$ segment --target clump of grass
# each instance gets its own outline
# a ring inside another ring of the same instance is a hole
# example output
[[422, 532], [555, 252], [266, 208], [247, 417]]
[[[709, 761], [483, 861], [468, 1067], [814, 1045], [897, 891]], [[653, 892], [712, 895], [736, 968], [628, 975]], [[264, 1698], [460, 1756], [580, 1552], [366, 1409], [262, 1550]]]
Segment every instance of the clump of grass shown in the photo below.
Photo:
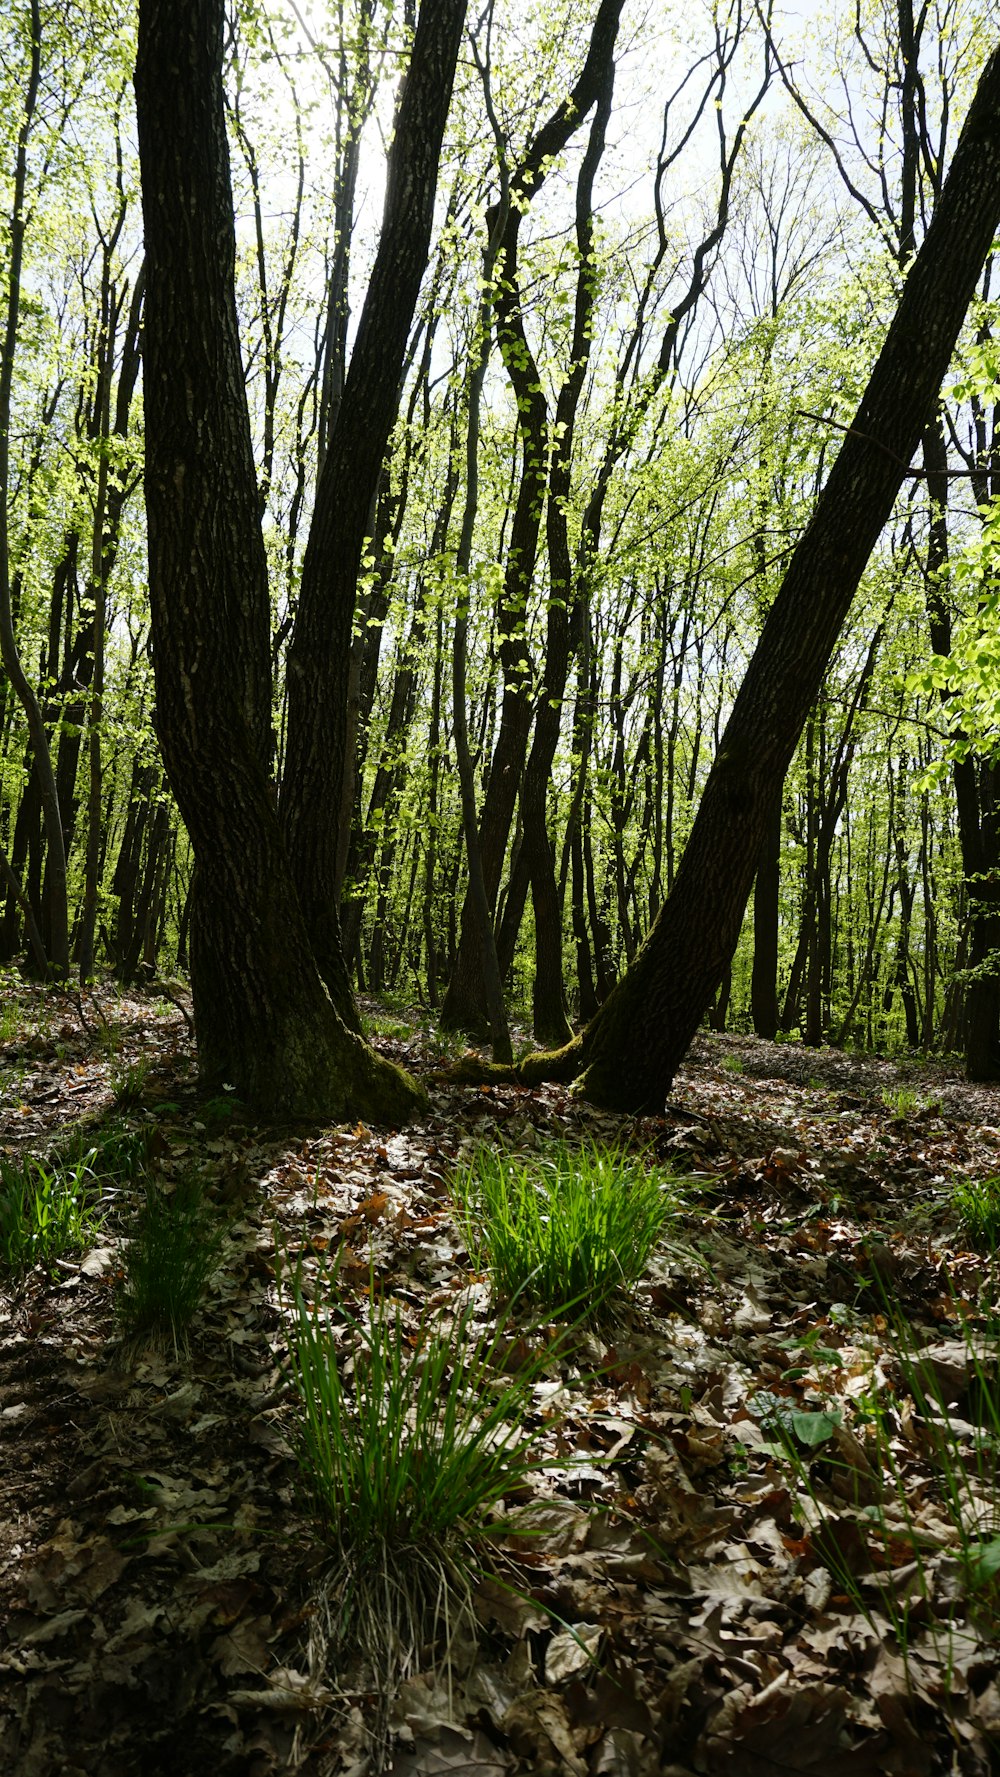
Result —
[[651, 1252], [681, 1205], [676, 1183], [662, 1171], [648, 1168], [642, 1158], [593, 1143], [577, 1147], [567, 1143], [555, 1143], [528, 1156], [481, 1147], [455, 1185], [463, 1233], [474, 1264], [489, 1271], [494, 1295], [501, 1302], [525, 1295], [552, 1313], [583, 1304], [586, 1312], [599, 1313], [617, 1291], [633, 1286], [644, 1270]]
[[0, 1005], [0, 1047], [13, 1041], [19, 1030], [21, 1022], [21, 1012], [16, 1000], [12, 998], [5, 1003]]
[[202, 1301], [208, 1281], [218, 1266], [225, 1231], [214, 1208], [206, 1201], [199, 1178], [187, 1174], [169, 1195], [158, 1182], [148, 1182], [145, 1198], [128, 1229], [123, 1255], [123, 1272], [116, 1299], [116, 1313], [123, 1341], [128, 1345], [147, 1339], [155, 1343], [171, 1343], [176, 1351], [186, 1344], [188, 1329]]
[[893, 1115], [896, 1120], [902, 1121], [916, 1113], [919, 1107], [919, 1100], [915, 1091], [906, 1087], [901, 1087], [894, 1090], [887, 1089], [882, 1092], [882, 1103]]
[[962, 1228], [974, 1249], [982, 1253], [995, 1256], [1000, 1248], [1000, 1174], [980, 1180], [963, 1181], [955, 1189], [953, 1201]]
[[113, 1065], [110, 1074], [110, 1082], [114, 1104], [121, 1109], [132, 1108], [141, 1104], [152, 1068], [152, 1060], [146, 1056], [140, 1056], [135, 1061], [122, 1065]]
[[471, 1632], [475, 1623], [473, 1596], [478, 1579], [504, 1565], [497, 1541], [513, 1528], [499, 1509], [506, 1496], [521, 1494], [530, 1471], [547, 1466], [538, 1446], [553, 1428], [534, 1419], [531, 1386], [553, 1355], [542, 1351], [513, 1374], [503, 1374], [504, 1330], [476, 1331], [468, 1306], [450, 1327], [425, 1317], [415, 1338], [407, 1336], [398, 1309], [375, 1295], [365, 1321], [346, 1313], [347, 1335], [338, 1337], [327, 1309], [304, 1299], [299, 1272], [279, 1286], [286, 1314], [290, 1371], [297, 1398], [296, 1448], [302, 1482], [329, 1548], [330, 1563], [322, 1590], [329, 1644], [337, 1653], [359, 1652], [370, 1665], [384, 1706], [383, 1735], [393, 1691], [428, 1642], [442, 1648], [445, 1664], [458, 1630]]
[[744, 1062], [740, 1056], [733, 1054], [728, 1054], [722, 1058], [720, 1065], [722, 1070], [737, 1075], [744, 1073]]
[[91, 1244], [100, 1227], [99, 1187], [86, 1157], [67, 1167], [29, 1157], [20, 1162], [0, 1161], [0, 1267], [17, 1279], [38, 1263], [49, 1266], [69, 1252], [82, 1250]]
[[145, 1170], [148, 1157], [149, 1138], [146, 1130], [134, 1128], [116, 1120], [106, 1124], [76, 1131], [64, 1147], [60, 1144], [61, 1164], [85, 1164], [96, 1179], [103, 1181], [124, 1182], [141, 1176]]

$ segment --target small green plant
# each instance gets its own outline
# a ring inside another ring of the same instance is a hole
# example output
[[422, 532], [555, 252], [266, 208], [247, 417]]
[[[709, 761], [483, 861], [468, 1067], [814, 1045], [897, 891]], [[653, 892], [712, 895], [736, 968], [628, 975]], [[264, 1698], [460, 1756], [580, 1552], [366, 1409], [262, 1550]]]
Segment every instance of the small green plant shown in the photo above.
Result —
[[955, 1189], [953, 1202], [961, 1227], [974, 1249], [985, 1254], [995, 1256], [1000, 1248], [1000, 1174], [979, 1180], [962, 1181]]
[[76, 1131], [68, 1141], [59, 1145], [59, 1164], [85, 1164], [96, 1180], [120, 1183], [137, 1178], [145, 1171], [148, 1155], [148, 1133], [116, 1120]]
[[98, 1210], [99, 1188], [86, 1158], [64, 1168], [30, 1156], [19, 1163], [0, 1161], [0, 1266], [14, 1277], [19, 1277], [36, 1264], [51, 1265], [68, 1252], [85, 1249], [95, 1237], [101, 1224]]
[[642, 1158], [592, 1144], [576, 1147], [568, 1143], [555, 1143], [528, 1156], [481, 1148], [455, 1186], [462, 1228], [473, 1263], [489, 1271], [494, 1295], [500, 1302], [526, 1295], [552, 1313], [583, 1304], [588, 1312], [599, 1313], [615, 1291], [635, 1285], [670, 1218], [679, 1212], [680, 1198], [675, 1181], [661, 1171], [648, 1168]]
[[199, 1107], [199, 1117], [209, 1131], [213, 1132], [223, 1130], [229, 1126], [234, 1119], [246, 1115], [246, 1108], [241, 1100], [232, 1092], [225, 1095], [218, 1095], [202, 1101]]
[[153, 1063], [148, 1056], [140, 1056], [135, 1061], [122, 1065], [113, 1066], [110, 1073], [110, 1084], [115, 1105], [121, 1109], [133, 1108], [142, 1102]]
[[918, 1095], [910, 1088], [901, 1087], [893, 1091], [886, 1088], [881, 1095], [883, 1104], [893, 1115], [895, 1119], [902, 1121], [916, 1112], [919, 1107]]
[[728, 1054], [721, 1059], [721, 1069], [729, 1073], [738, 1075], [744, 1073], [744, 1062], [740, 1056], [733, 1054]]
[[0, 1006], [0, 1046], [10, 1043], [16, 1037], [21, 1021], [20, 1008], [15, 1000], [12, 999]]
[[[782, 1447], [813, 1525], [812, 1544], [840, 1589], [874, 1628], [880, 1614], [890, 1622], [905, 1663], [918, 1626], [947, 1656], [956, 1615], [962, 1611], [992, 1640], [1000, 1627], [1000, 1399], [997, 1388], [995, 1345], [960, 1317], [957, 1373], [964, 1372], [961, 1403], [946, 1399], [956, 1384], [896, 1309], [886, 1302], [890, 1346], [900, 1394], [909, 1399], [923, 1459], [931, 1474], [916, 1487], [902, 1465], [898, 1410], [875, 1381], [854, 1400], [858, 1428], [841, 1457], [836, 1442], [840, 1410], [799, 1412], [786, 1400], [758, 1393], [756, 1408]], [[836, 1529], [840, 1506], [831, 1515], [824, 1498], [828, 1482], [838, 1500], [853, 1499], [857, 1510], [850, 1538], [843, 1544]], [[940, 1556], [950, 1555], [961, 1577], [959, 1585], [939, 1578]], [[926, 1506], [932, 1506], [927, 1527], [923, 1521]]]
[[189, 1327], [202, 1300], [208, 1281], [218, 1266], [225, 1231], [215, 1210], [205, 1199], [200, 1179], [189, 1173], [169, 1195], [158, 1182], [149, 1181], [144, 1200], [129, 1226], [123, 1254], [123, 1272], [116, 1300], [116, 1313], [124, 1343], [133, 1344], [147, 1337], [155, 1343], [172, 1342], [175, 1351], [185, 1344]]
[[117, 1021], [110, 1021], [102, 1016], [94, 1032], [96, 1044], [101, 1053], [108, 1058], [114, 1058], [120, 1053], [125, 1035], [124, 1027]]
[[[504, 1373], [510, 1354], [503, 1321], [492, 1330], [476, 1331], [470, 1306], [461, 1310], [451, 1327], [429, 1317], [408, 1337], [399, 1310], [373, 1291], [370, 1312], [363, 1321], [340, 1308], [347, 1330], [338, 1335], [327, 1308], [304, 1299], [299, 1271], [278, 1283], [286, 1318], [290, 1373], [297, 1398], [296, 1449], [302, 1482], [329, 1549], [330, 1563], [323, 1588], [329, 1641], [335, 1652], [359, 1651], [370, 1664], [386, 1708], [418, 1651], [430, 1641], [447, 1661], [457, 1632], [474, 1628], [473, 1590], [480, 1577], [505, 1566], [499, 1540], [512, 1534], [517, 1522], [498, 1511], [502, 1500], [522, 1494], [528, 1474], [547, 1465], [539, 1447], [553, 1426], [535, 1418], [532, 1386], [554, 1355], [543, 1347], [513, 1374]], [[337, 1281], [329, 1272], [320, 1281], [325, 1296]]]
[[379, 1013], [369, 1017], [366, 1021], [369, 1034], [387, 1039], [406, 1039], [413, 1035], [412, 1026], [399, 1019]]

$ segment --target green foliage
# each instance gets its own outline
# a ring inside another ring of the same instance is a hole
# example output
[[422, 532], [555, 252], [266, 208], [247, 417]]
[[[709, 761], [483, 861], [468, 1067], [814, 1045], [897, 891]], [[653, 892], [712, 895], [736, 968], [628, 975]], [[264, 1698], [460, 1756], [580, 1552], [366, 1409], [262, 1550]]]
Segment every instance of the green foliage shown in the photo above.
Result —
[[725, 1055], [720, 1064], [723, 1071], [738, 1075], [744, 1073], [744, 1064], [742, 1059], [737, 1055]]
[[225, 1231], [214, 1208], [206, 1201], [199, 1178], [189, 1173], [169, 1195], [158, 1182], [148, 1182], [145, 1197], [126, 1232], [122, 1276], [116, 1298], [116, 1314], [123, 1339], [129, 1345], [148, 1338], [155, 1343], [171, 1343], [176, 1350], [186, 1342], [187, 1332], [205, 1293], [206, 1285], [219, 1264]]
[[[513, 1374], [503, 1374], [508, 1347], [502, 1322], [492, 1330], [476, 1330], [471, 1307], [463, 1308], [451, 1326], [427, 1316], [414, 1339], [408, 1336], [399, 1312], [375, 1292], [365, 1321], [342, 1309], [347, 1335], [338, 1335], [327, 1307], [306, 1301], [299, 1271], [282, 1287], [291, 1375], [297, 1397], [296, 1448], [303, 1488], [321, 1526], [332, 1559], [324, 1591], [329, 1602], [331, 1639], [338, 1648], [361, 1648], [386, 1694], [426, 1640], [444, 1641], [445, 1658], [457, 1628], [473, 1626], [473, 1584], [501, 1562], [498, 1539], [512, 1529], [498, 1509], [505, 1498], [518, 1496], [530, 1472], [546, 1465], [539, 1448], [552, 1424], [534, 1420], [532, 1386], [553, 1355], [543, 1349]], [[334, 1291], [336, 1273], [321, 1278], [324, 1294]]]
[[[890, 1349], [903, 1396], [910, 1397], [921, 1455], [930, 1468], [931, 1480], [915, 1490], [902, 1465], [897, 1410], [873, 1378], [869, 1391], [855, 1399], [859, 1416], [856, 1433], [842, 1453], [834, 1435], [842, 1422], [839, 1410], [799, 1412], [766, 1392], [755, 1397], [766, 1427], [774, 1434], [808, 1507], [812, 1544], [839, 1587], [874, 1628], [880, 1614], [889, 1620], [905, 1660], [918, 1622], [947, 1644], [957, 1609], [963, 1609], [981, 1631], [994, 1638], [1000, 1628], [1000, 1475], [1000, 1392], [997, 1387], [996, 1346], [960, 1316], [956, 1372], [965, 1376], [959, 1385], [950, 1379], [907, 1321], [886, 1302]], [[837, 1498], [854, 1502], [851, 1534], [842, 1538], [823, 1501], [828, 1484]], [[958, 1563], [959, 1587], [945, 1583], [949, 1611], [943, 1626], [939, 1621], [943, 1603], [936, 1570], [942, 1552]], [[921, 1520], [926, 1505], [932, 1506], [928, 1528]], [[947, 1397], [960, 1385], [960, 1401]], [[898, 1583], [901, 1569], [908, 1583]]]
[[953, 1201], [962, 1229], [976, 1251], [994, 1255], [1000, 1246], [1000, 1174], [976, 1181], [963, 1181], [956, 1187]]
[[228, 1128], [234, 1119], [246, 1114], [246, 1108], [242, 1101], [233, 1094], [222, 1096], [216, 1096], [203, 1101], [199, 1107], [199, 1119], [211, 1133], [217, 1132]]
[[679, 1190], [670, 1175], [648, 1167], [642, 1158], [592, 1143], [579, 1146], [560, 1141], [527, 1156], [480, 1147], [467, 1170], [454, 1181], [462, 1228], [474, 1264], [489, 1271], [494, 1295], [500, 1302], [526, 1295], [551, 1313], [582, 1308], [598, 1315], [616, 1291], [633, 1285], [643, 1272], [651, 1252], [680, 1206]]
[[101, 1227], [98, 1210], [99, 1188], [87, 1157], [73, 1165], [61, 1167], [30, 1156], [18, 1163], [0, 1160], [0, 1267], [16, 1279], [36, 1264], [50, 1266], [66, 1253], [83, 1249], [91, 1243]]
[[10, 999], [4, 1004], [0, 1006], [0, 1046], [6, 1045], [13, 1040], [17, 1033], [21, 1020], [20, 1008], [14, 999]]
[[917, 1095], [911, 1088], [901, 1087], [895, 1090], [886, 1089], [882, 1094], [882, 1104], [892, 1112], [895, 1118], [901, 1121], [914, 1114], [919, 1108], [919, 1100]]

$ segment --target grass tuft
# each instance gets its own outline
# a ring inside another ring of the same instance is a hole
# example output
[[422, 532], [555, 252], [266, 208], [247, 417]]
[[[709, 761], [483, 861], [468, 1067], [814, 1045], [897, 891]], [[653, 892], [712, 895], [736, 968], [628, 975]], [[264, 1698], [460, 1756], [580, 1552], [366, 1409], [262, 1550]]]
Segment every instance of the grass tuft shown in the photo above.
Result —
[[142, 1104], [153, 1065], [150, 1057], [142, 1056], [125, 1065], [113, 1064], [109, 1078], [114, 1104], [120, 1109], [134, 1108]]
[[964, 1181], [956, 1187], [953, 1201], [962, 1229], [974, 1249], [987, 1255], [995, 1255], [1000, 1247], [1000, 1176], [992, 1176], [976, 1181]]
[[560, 1141], [529, 1155], [481, 1148], [455, 1184], [462, 1230], [474, 1264], [489, 1271], [494, 1297], [502, 1302], [524, 1295], [552, 1314], [571, 1306], [598, 1315], [617, 1291], [632, 1287], [642, 1275], [651, 1252], [682, 1205], [677, 1183], [669, 1174], [648, 1167], [642, 1158], [592, 1143], [578, 1147]]
[[335, 1653], [359, 1652], [370, 1666], [387, 1713], [394, 1689], [422, 1650], [431, 1645], [447, 1664], [457, 1632], [475, 1628], [474, 1589], [480, 1578], [504, 1566], [498, 1542], [513, 1527], [500, 1508], [506, 1496], [522, 1493], [527, 1474], [546, 1465], [538, 1447], [553, 1425], [535, 1420], [532, 1385], [553, 1357], [543, 1349], [513, 1374], [500, 1373], [507, 1346], [502, 1327], [477, 1332], [467, 1306], [450, 1327], [426, 1317], [414, 1337], [403, 1327], [399, 1309], [376, 1296], [364, 1321], [339, 1308], [347, 1329], [338, 1333], [326, 1307], [305, 1301], [298, 1271], [281, 1284], [292, 1379], [298, 1399], [296, 1446], [302, 1482], [327, 1544], [330, 1560], [324, 1588], [329, 1644]]
[[186, 1344], [188, 1329], [201, 1303], [209, 1279], [218, 1267], [225, 1231], [214, 1208], [206, 1201], [199, 1178], [188, 1174], [168, 1196], [159, 1184], [148, 1181], [145, 1198], [129, 1227], [123, 1257], [123, 1273], [116, 1301], [116, 1312], [123, 1341], [128, 1345], [147, 1339], [155, 1343], [172, 1343], [175, 1352]]
[[100, 1227], [100, 1189], [88, 1155], [66, 1167], [30, 1156], [18, 1163], [0, 1160], [0, 1266], [16, 1279], [37, 1264], [50, 1266], [69, 1252], [82, 1250], [91, 1244]]
[[886, 1109], [891, 1112], [895, 1120], [901, 1122], [917, 1113], [920, 1108], [920, 1102], [915, 1091], [905, 1086], [894, 1089], [884, 1089], [881, 1095], [881, 1102]]

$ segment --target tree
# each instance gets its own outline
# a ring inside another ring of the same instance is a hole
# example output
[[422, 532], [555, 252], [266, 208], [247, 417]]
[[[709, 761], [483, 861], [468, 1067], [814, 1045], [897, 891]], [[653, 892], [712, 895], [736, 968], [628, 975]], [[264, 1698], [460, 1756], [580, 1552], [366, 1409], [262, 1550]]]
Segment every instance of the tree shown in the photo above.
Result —
[[[9, 224], [6, 314], [0, 346], [0, 663], [25, 713], [49, 848], [48, 896], [49, 938], [47, 953], [33, 918], [29, 924], [32, 946], [40, 963], [47, 961], [58, 975], [66, 975], [69, 965], [69, 938], [65, 849], [57, 788], [41, 705], [24, 667], [17, 644], [13, 617], [8, 522], [10, 495], [10, 446], [13, 378], [22, 294], [22, 275], [27, 212], [28, 144], [36, 118], [41, 77], [42, 25], [39, 0], [32, 0], [28, 23], [28, 54], [22, 118], [16, 141], [12, 202]], [[0, 847], [0, 866], [11, 890], [21, 899], [20, 883], [4, 851]]]
[[581, 1075], [584, 1092], [601, 1103], [634, 1111], [662, 1106], [673, 1075], [733, 956], [764, 835], [782, 782], [868, 559], [889, 514], [931, 415], [967, 310], [1000, 220], [1000, 47], [984, 69], [931, 224], [906, 279], [894, 317], [860, 405], [764, 625], [709, 775], [672, 891], [626, 974], [579, 1038], [554, 1057], [528, 1058], [523, 1077]]
[[[263, 1113], [403, 1118], [421, 1101], [413, 1083], [346, 1028], [323, 984], [309, 933], [321, 913], [308, 898], [306, 919], [276, 806], [272, 780], [271, 681], [268, 581], [234, 294], [235, 234], [223, 98], [223, 0], [140, 0], [136, 92], [147, 266], [144, 372], [147, 515], [158, 729], [164, 762], [193, 846], [190, 957], [199, 1066], [206, 1082], [233, 1086]], [[422, 96], [440, 113], [439, 81], [451, 86], [464, 0], [424, 0], [401, 109], [419, 115]], [[352, 539], [377, 477], [383, 445], [367, 443], [358, 481], [344, 442], [327, 452], [314, 561], [336, 576], [350, 569], [330, 535], [337, 493], [343, 492]], [[415, 118], [407, 141], [422, 148], [416, 165], [390, 174], [389, 215], [406, 185], [422, 214], [437, 173], [433, 132], [421, 141]], [[361, 364], [378, 357], [383, 329], [398, 330], [398, 303], [376, 266], [376, 302], [365, 307]], [[308, 613], [318, 618], [314, 567]], [[331, 638], [346, 656], [348, 633]], [[337, 685], [343, 660], [328, 662]], [[337, 581], [339, 615], [348, 591]], [[292, 779], [304, 809], [302, 775]]]
[[338, 811], [344, 774], [349, 661], [358, 577], [386, 449], [397, 411], [410, 327], [428, 256], [440, 153], [465, 15], [465, 0], [424, 0], [416, 27], [408, 72], [395, 124], [382, 233], [343, 390], [319, 472], [314, 515], [303, 562], [299, 603], [288, 655], [288, 734], [280, 798], [282, 826], [312, 946], [322, 975], [344, 1020], [356, 1017], [342, 952], [338, 914]]

